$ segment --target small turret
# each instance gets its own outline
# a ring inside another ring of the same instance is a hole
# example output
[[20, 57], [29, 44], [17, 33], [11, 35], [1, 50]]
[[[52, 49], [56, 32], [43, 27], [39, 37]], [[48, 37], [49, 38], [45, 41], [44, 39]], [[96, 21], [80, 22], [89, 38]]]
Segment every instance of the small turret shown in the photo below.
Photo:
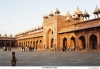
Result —
[[53, 14], [51, 10], [51, 13], [48, 15], [51, 17], [55, 15]]
[[[98, 18], [99, 18], [100, 10], [96, 4], [96, 7], [93, 13], [95, 18]], [[96, 16], [97, 16], [98, 17], [96, 17]]]
[[74, 19], [78, 20], [77, 19], [79, 20], [79, 22], [83, 22], [84, 20], [82, 12], [79, 8], [78, 6], [74, 14]]
[[59, 8], [56, 8], [55, 15], [59, 15], [60, 13], [61, 12], [57, 9]]
[[83, 15], [83, 18], [84, 16], [87, 21], [87, 16], [89, 21], [89, 16], [90, 16], [86, 10], [86, 8]]

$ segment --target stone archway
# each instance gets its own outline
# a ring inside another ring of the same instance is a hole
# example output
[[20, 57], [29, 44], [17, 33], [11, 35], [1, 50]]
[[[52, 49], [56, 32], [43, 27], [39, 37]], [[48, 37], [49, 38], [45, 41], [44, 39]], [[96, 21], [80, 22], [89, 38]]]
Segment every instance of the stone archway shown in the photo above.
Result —
[[4, 42], [1, 42], [1, 46], [0, 47], [4, 47]]
[[10, 44], [8, 41], [6, 44], [7, 47], [11, 45]]
[[36, 50], [38, 47], [38, 41], [36, 41]]
[[[50, 29], [49, 29], [46, 34], [46, 49], [49, 49], [51, 46], [51, 42], [52, 40], [51, 40], [53, 37], [53, 31]], [[54, 41], [55, 40], [53, 40], [53, 41]]]
[[11, 44], [11, 47], [15, 47], [15, 43], [13, 41]]
[[90, 45], [89, 45], [91, 50], [93, 50], [97, 49], [97, 36], [93, 34], [92, 34], [89, 39], [89, 41]]
[[85, 37], [84, 36], [80, 36], [79, 39], [79, 48], [85, 50], [86, 48]]
[[73, 48], [71, 49], [76, 49], [76, 42], [74, 37], [71, 37], [70, 42], [70, 46]]
[[63, 38], [63, 47], [66, 47], [67, 49], [67, 38]]

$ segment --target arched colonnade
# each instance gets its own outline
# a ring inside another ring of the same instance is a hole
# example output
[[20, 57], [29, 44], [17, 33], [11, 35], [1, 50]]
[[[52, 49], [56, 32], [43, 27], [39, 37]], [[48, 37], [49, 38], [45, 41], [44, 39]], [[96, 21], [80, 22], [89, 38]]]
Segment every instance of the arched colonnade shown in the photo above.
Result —
[[43, 37], [39, 38], [35, 38], [31, 39], [33, 38], [27, 39], [18, 40], [17, 43], [18, 47], [26, 46], [29, 47], [34, 47], [36, 49], [43, 49], [43, 40], [42, 39]]
[[61, 38], [60, 49], [64, 46], [64, 47], [68, 48], [68, 46], [71, 46], [72, 49], [79, 50], [98, 50], [100, 48], [99, 45], [100, 44], [98, 40], [99, 40], [99, 36], [97, 34], [93, 33], [92, 33], [88, 35], [86, 34], [85, 36], [84, 34], [78, 35], [72, 34], [74, 35], [70, 35], [68, 36], [67, 34], [67, 36], [63, 34], [62, 33], [62, 37], [59, 38]]

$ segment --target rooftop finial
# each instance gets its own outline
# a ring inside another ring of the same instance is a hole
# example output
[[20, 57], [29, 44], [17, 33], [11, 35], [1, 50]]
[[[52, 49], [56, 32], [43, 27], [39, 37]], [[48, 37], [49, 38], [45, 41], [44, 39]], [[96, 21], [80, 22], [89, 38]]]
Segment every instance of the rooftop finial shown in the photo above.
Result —
[[59, 12], [58, 8], [56, 8], [55, 14], [58, 14], [56, 15], [60, 14], [60, 10]]

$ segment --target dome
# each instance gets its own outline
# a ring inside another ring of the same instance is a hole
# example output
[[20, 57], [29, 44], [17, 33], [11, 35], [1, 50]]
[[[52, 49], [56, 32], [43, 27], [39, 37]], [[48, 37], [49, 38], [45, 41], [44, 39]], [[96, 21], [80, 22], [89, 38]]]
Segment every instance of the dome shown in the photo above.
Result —
[[67, 17], [71, 18], [72, 16], [69, 12], [69, 10], [66, 15]]
[[86, 8], [83, 15], [85, 17], [89, 17], [89, 15], [87, 11], [86, 12]]
[[48, 15], [52, 17], [53, 16], [55, 15], [52, 13], [52, 10], [51, 13]]
[[100, 10], [96, 4], [96, 7], [93, 13], [93, 14], [97, 14], [100, 13]]
[[82, 12], [77, 6], [77, 9], [74, 14], [82, 14]]
[[56, 8], [55, 14], [60, 14], [60, 10], [59, 12], [58, 8]]

